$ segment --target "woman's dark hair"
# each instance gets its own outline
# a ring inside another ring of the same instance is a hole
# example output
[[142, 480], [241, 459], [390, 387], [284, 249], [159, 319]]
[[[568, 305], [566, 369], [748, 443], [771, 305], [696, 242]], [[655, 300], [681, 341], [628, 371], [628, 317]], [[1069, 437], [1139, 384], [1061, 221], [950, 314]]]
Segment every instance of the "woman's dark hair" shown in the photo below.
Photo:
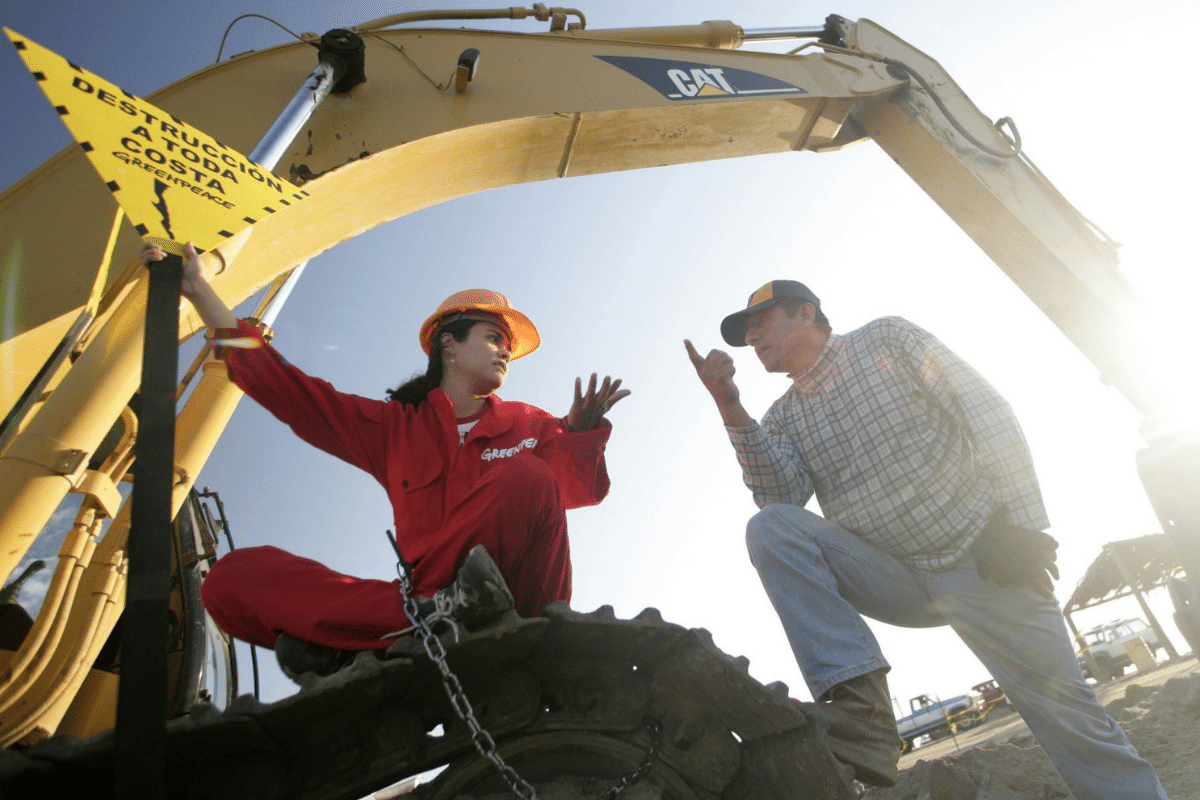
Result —
[[481, 320], [469, 318], [458, 318], [442, 324], [434, 331], [427, 370], [424, 374], [417, 373], [409, 380], [397, 388], [387, 390], [387, 399], [394, 401], [416, 405], [424, 401], [431, 390], [440, 386], [443, 377], [441, 339], [442, 334], [450, 333], [455, 341], [461, 342], [467, 340], [470, 330]]

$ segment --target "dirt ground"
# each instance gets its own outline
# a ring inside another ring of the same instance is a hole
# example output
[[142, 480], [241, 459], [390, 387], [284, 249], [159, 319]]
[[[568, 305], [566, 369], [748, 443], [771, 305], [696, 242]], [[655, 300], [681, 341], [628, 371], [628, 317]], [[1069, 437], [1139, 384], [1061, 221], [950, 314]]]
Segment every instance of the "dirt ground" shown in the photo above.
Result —
[[[1011, 712], [988, 720], [985, 724], [956, 738], [937, 741], [902, 757], [900, 782], [893, 788], [868, 790], [861, 800], [1055, 800], [1071, 796], [1041, 749], [1019, 718]], [[1097, 694], [1111, 715], [1120, 723], [1139, 752], [1153, 764], [1168, 795], [1175, 800], [1195, 800], [1200, 797], [1200, 664], [1192, 655], [1141, 673], [1131, 674], [1098, 687]]]

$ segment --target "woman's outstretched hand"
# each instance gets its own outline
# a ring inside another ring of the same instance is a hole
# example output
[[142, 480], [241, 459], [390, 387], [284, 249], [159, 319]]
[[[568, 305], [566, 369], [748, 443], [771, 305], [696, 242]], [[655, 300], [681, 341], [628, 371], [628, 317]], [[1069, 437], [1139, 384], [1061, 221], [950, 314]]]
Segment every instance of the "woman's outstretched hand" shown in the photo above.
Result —
[[572, 431], [590, 430], [599, 426], [601, 420], [610, 409], [619, 401], [630, 394], [630, 390], [620, 389], [621, 379], [613, 380], [607, 375], [597, 387], [598, 377], [595, 372], [591, 376], [586, 394], [582, 391], [582, 380], [578, 377], [575, 383], [574, 400], [567, 417], [567, 426]]
[[[190, 241], [185, 246], [186, 259], [184, 263], [181, 287], [181, 292], [194, 306], [205, 324], [214, 328], [237, 328], [238, 321], [231, 311], [215, 292], [204, 277], [197, 251]], [[161, 260], [165, 255], [158, 245], [145, 242], [140, 253], [141, 260], [144, 265]]]
[[[203, 280], [202, 271], [198, 255], [193, 244], [189, 241], [185, 246], [186, 259], [184, 263], [182, 292], [183, 296], [190, 296], [197, 286], [199, 281]], [[152, 262], [161, 261], [164, 257], [164, 253], [159, 245], [147, 242], [143, 244], [140, 255], [142, 263], [147, 266]]]

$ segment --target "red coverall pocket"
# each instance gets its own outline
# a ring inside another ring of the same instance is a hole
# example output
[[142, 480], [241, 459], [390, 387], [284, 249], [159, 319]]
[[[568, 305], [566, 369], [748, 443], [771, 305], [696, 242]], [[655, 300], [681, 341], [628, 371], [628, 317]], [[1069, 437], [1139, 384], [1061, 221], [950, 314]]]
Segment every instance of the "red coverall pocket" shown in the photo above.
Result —
[[399, 497], [393, 498], [394, 506], [404, 509], [408, 530], [396, 532], [400, 534], [420, 534], [432, 532], [440, 526], [443, 518], [444, 492], [445, 486], [439, 465], [423, 462], [410, 465], [396, 485], [399, 490]]

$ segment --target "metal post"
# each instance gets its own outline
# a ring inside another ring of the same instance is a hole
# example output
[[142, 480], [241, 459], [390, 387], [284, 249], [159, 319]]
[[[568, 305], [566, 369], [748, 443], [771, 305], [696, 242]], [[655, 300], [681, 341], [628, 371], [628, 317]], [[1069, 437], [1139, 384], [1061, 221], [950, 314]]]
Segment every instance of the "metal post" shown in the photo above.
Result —
[[275, 321], [283, 306], [289, 298], [292, 291], [306, 268], [308, 262], [306, 261], [297, 265], [288, 275], [284, 283], [279, 289], [267, 307], [259, 316], [260, 322], [269, 328], [274, 326]]
[[1197, 499], [1196, 488], [1197, 477], [1200, 473], [1200, 443], [1183, 434], [1163, 441], [1157, 441], [1137, 453], [1139, 474], [1151, 503], [1167, 537], [1173, 546], [1186, 575], [1186, 581], [1178, 581], [1171, 594], [1176, 606], [1175, 623], [1194, 653], [1200, 653], [1200, 503]]
[[815, 39], [821, 38], [826, 32], [825, 26], [819, 27], [779, 28], [771, 28], [749, 29], [743, 30], [743, 40], [748, 41], [789, 40], [810, 38]]
[[[304, 87], [297, 93], [281, 115], [249, 157], [268, 169], [274, 169], [285, 150], [324, 99], [336, 88], [340, 91], [347, 91], [351, 86], [339, 87], [345, 77], [352, 86], [361, 81], [363, 48], [361, 37], [347, 30], [335, 29], [322, 36], [321, 60]], [[272, 325], [307, 265], [307, 260], [293, 268], [285, 282], [262, 316], [261, 321], [268, 326]]]
[[310, 118], [320, 104], [327, 97], [336, 81], [334, 65], [321, 61], [306, 80], [304, 85], [294, 96], [254, 150], [249, 155], [250, 160], [268, 169], [273, 169], [287, 148]]
[[[170, 255], [151, 266], [146, 310], [141, 389], [138, 398], [139, 424], [128, 551], [129, 575], [121, 638], [121, 668], [115, 733], [114, 796], [159, 800], [165, 797], [168, 633], [169, 629], [170, 552], [173, 529], [171, 509], [175, 469], [175, 424], [179, 329], [178, 309], [183, 263], [179, 256]], [[271, 170], [338, 80], [338, 67], [322, 60], [249, 157], [255, 162]]]
[[181, 256], [169, 255], [151, 266], [146, 309], [141, 388], [138, 396], [139, 434], [136, 444], [136, 475], [132, 495], [132, 523], [128, 546], [129, 571], [126, 604], [121, 633], [121, 666], [115, 735], [115, 797], [164, 798], [166, 697], [170, 583], [171, 514], [174, 473], [175, 390], [178, 366], [179, 299], [183, 265]]
[[[270, 170], [274, 168], [289, 145], [319, 105], [328, 95], [337, 79], [333, 65], [322, 61], [310, 75], [305, 85], [293, 98], [283, 112], [249, 156], [251, 160]], [[263, 316], [262, 323], [271, 326], [307, 265], [306, 260], [292, 269], [284, 285]]]

